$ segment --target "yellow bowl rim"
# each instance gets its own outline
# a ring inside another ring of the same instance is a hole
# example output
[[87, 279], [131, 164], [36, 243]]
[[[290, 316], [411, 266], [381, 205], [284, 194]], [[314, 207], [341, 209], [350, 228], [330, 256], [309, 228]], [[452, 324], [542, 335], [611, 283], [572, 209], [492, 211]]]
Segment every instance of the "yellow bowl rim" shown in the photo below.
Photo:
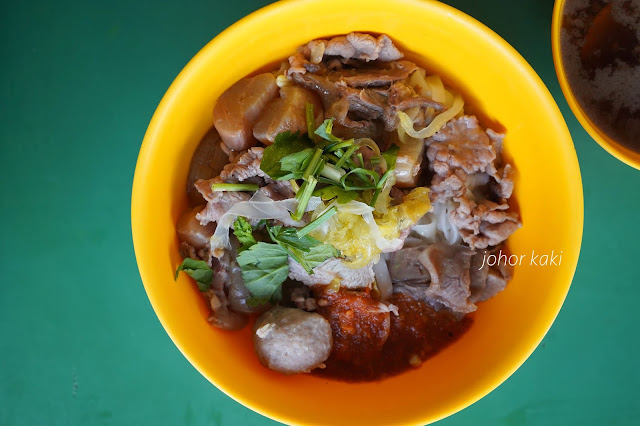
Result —
[[[144, 137], [135, 169], [132, 190], [131, 210], [132, 214], [132, 232], [136, 261], [139, 255], [136, 242], [140, 237], [135, 225], [136, 221], [140, 219], [142, 207], [136, 200], [135, 194], [142, 191], [143, 183], [140, 171], [146, 168], [146, 158], [150, 153], [150, 147], [161, 127], [160, 124], [171, 111], [171, 107], [186, 81], [204, 59], [205, 51], [214, 50], [226, 34], [251, 28], [252, 21], [274, 13], [294, 0], [282, 0], [266, 6], [240, 19], [217, 35], [203, 47], [185, 66], [174, 80], [156, 108]], [[575, 224], [579, 225], [579, 233], [575, 235], [574, 248], [577, 252], [575, 264], [571, 265], [571, 280], [567, 283], [565, 295], [556, 301], [554, 314], [550, 317], [548, 325], [542, 329], [539, 338], [532, 343], [530, 349], [522, 354], [519, 360], [493, 379], [492, 383], [482, 392], [459, 402], [454, 408], [429, 418], [423, 416], [418, 424], [433, 423], [450, 416], [479, 401], [498, 387], [516, 371], [531, 355], [543, 339], [554, 322], [566, 298], [577, 267], [583, 232], [584, 214], [583, 191], [579, 166], [576, 158], [574, 166], [571, 193], [580, 207], [575, 218]], [[485, 37], [490, 40], [495, 47], [509, 56], [523, 70], [529, 73], [530, 79], [541, 88], [547, 103], [553, 106], [555, 119], [564, 122], [562, 116], [546, 86], [528, 62], [509, 44], [491, 29], [476, 19], [453, 7], [435, 0], [426, 0], [438, 4], [452, 17], [464, 24], [481, 29]], [[146, 268], [137, 262], [143, 285], [155, 313], [171, 340], [194, 368], [222, 392], [240, 404], [272, 420], [289, 424], [299, 424], [299, 420], [290, 417], [285, 413], [274, 413], [258, 407], [248, 405], [238, 397], [217, 383], [215, 379], [205, 374], [203, 369], [189, 354], [180, 342], [165, 314], [161, 309], [156, 309], [158, 303], [149, 284], [145, 283]], [[419, 0], [400, 0], [417, 6], [425, 1]], [[295, 0], [295, 3], [314, 2], [320, 0]]]

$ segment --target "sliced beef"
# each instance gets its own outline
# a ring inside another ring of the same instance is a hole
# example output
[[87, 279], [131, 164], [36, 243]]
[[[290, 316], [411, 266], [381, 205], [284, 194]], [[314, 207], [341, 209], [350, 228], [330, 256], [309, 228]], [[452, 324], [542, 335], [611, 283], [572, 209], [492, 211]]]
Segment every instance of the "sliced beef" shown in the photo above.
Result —
[[[389, 104], [397, 110], [404, 110], [416, 107], [430, 107], [440, 111], [447, 109], [444, 105], [430, 98], [422, 96], [415, 91], [412, 87], [404, 83], [398, 81], [391, 85], [388, 96]], [[412, 72], [416, 69], [415, 65]]]
[[338, 363], [347, 364], [360, 368], [370, 366], [373, 360], [379, 356], [383, 346], [389, 335], [390, 327], [390, 313], [387, 306], [373, 299], [367, 291], [352, 291], [343, 289], [334, 293], [325, 292], [318, 295], [318, 312], [328, 320], [333, 334], [333, 350], [327, 363]]
[[510, 210], [508, 200], [513, 190], [513, 170], [510, 164], [502, 165], [502, 135], [489, 130], [483, 130], [475, 117], [465, 116], [448, 122], [446, 126], [426, 141], [428, 146], [427, 154], [433, 174], [430, 197], [434, 203], [456, 202], [456, 207], [449, 215], [450, 222], [457, 228], [464, 242], [477, 249], [482, 249], [500, 244], [508, 238], [520, 225], [518, 214]]
[[264, 149], [260, 147], [253, 147], [234, 157], [233, 161], [226, 165], [223, 169], [219, 177], [222, 182], [231, 183], [255, 183], [259, 185], [263, 185], [267, 176], [260, 168], [260, 164], [263, 156]]
[[286, 374], [292, 374], [308, 372], [315, 368], [320, 367], [329, 356], [332, 348], [332, 330], [328, 321], [319, 314], [308, 312], [294, 308], [274, 307], [259, 317], [254, 326], [253, 342], [255, 350], [261, 363], [271, 369]]
[[268, 103], [278, 95], [278, 87], [273, 73], [264, 73], [240, 80], [224, 92], [217, 100], [213, 112], [214, 125], [227, 147], [233, 151], [240, 151], [256, 145], [257, 142], [253, 135], [253, 125], [261, 114]]
[[440, 175], [436, 174], [432, 179], [431, 184], [430, 198], [432, 202], [440, 202], [445, 203], [449, 200], [453, 199], [457, 199], [461, 197], [465, 194], [466, 190], [465, 181], [466, 183], [466, 176], [463, 170], [457, 169], [444, 175]]
[[[332, 71], [328, 73], [329, 79], [333, 81], [340, 81], [353, 88], [367, 88], [372, 87], [387, 86], [395, 82], [408, 78], [410, 74], [418, 68], [416, 64], [408, 61], [395, 61], [378, 68], [361, 68], [345, 69], [337, 71]], [[439, 105], [436, 101], [434, 104]]]
[[377, 39], [368, 34], [360, 33], [350, 33], [349, 35], [336, 37], [328, 41], [324, 50], [324, 54], [332, 56], [339, 56], [346, 59], [354, 59], [368, 61], [378, 60], [385, 61], [397, 60], [403, 56], [401, 52], [394, 46], [390, 38], [385, 35], [380, 35]]
[[501, 262], [493, 266], [488, 266], [484, 260], [485, 256], [492, 254], [498, 255], [505, 249], [502, 247], [497, 247], [491, 251], [485, 250], [480, 250], [472, 257], [470, 275], [471, 273], [471, 295], [469, 300], [473, 303], [481, 302], [490, 299], [500, 292], [505, 288], [507, 283], [513, 276], [513, 267]]
[[483, 294], [486, 287], [488, 274], [490, 268], [485, 263], [485, 257], [489, 252], [486, 250], [480, 250], [471, 257], [470, 266], [470, 302], [475, 303], [485, 299], [480, 296]]
[[260, 187], [259, 191], [266, 195], [270, 199], [276, 201], [292, 198], [296, 195], [293, 190], [289, 181], [271, 181], [265, 186]]
[[248, 323], [248, 319], [247, 315], [233, 311], [229, 306], [229, 298], [227, 297], [226, 288], [233, 280], [241, 279], [241, 274], [238, 278], [238, 274], [233, 272], [235, 260], [233, 261], [231, 255], [227, 252], [221, 258], [210, 258], [210, 266], [212, 266], [213, 276], [211, 287], [205, 294], [210, 303], [211, 315], [208, 320], [213, 325], [219, 328], [230, 330], [237, 330], [243, 328]]
[[242, 201], [248, 201], [251, 197], [251, 193], [238, 191], [212, 191], [211, 187], [212, 183], [253, 183], [261, 186], [260, 191], [273, 200], [278, 200], [293, 197], [293, 192], [288, 181], [275, 181], [268, 177], [260, 168], [264, 148], [254, 147], [233, 156], [230, 163], [225, 166], [219, 176], [208, 180], [200, 180], [196, 181], [196, 187], [207, 202], [207, 207], [196, 216], [202, 225], [212, 222], [216, 222], [234, 205]]
[[[331, 81], [328, 77], [310, 73], [302, 74], [295, 73], [292, 78], [296, 83], [308, 89], [316, 91], [322, 98], [325, 112], [325, 118], [335, 118], [337, 122], [343, 126], [359, 128], [369, 126], [371, 122], [381, 121], [387, 133], [397, 129], [398, 123], [396, 115], [397, 111], [413, 107], [417, 104], [423, 105], [428, 102], [416, 94], [417, 102], [409, 101], [399, 101], [393, 105], [389, 103], [388, 89], [383, 90], [370, 88], [363, 88], [359, 89], [349, 86], [342, 80]], [[337, 78], [335, 73], [333, 78]]]
[[377, 38], [371, 35], [362, 33], [351, 33], [347, 35], [335, 37], [329, 40], [314, 40], [299, 48], [297, 54], [289, 58], [290, 68], [289, 73], [298, 72], [305, 72], [309, 69], [317, 73], [319, 63], [324, 60], [328, 63], [333, 56], [345, 60], [360, 60], [366, 62], [375, 61], [386, 62], [398, 60], [403, 57], [402, 53], [395, 47], [391, 39], [387, 35], [382, 35]]
[[422, 254], [426, 267], [431, 277], [431, 283], [425, 292], [427, 299], [440, 303], [455, 312], [466, 313], [476, 310], [476, 306], [469, 302], [470, 292], [470, 263], [473, 252], [466, 247], [459, 245], [450, 246], [445, 244], [435, 244], [429, 246]]
[[364, 125], [360, 127], [347, 127], [336, 121], [335, 120], [333, 127], [332, 133], [338, 137], [346, 140], [350, 139], [369, 138], [375, 141], [380, 141], [383, 137], [383, 126], [381, 123], [374, 121], [364, 122]]
[[451, 213], [449, 217], [452, 224], [457, 227], [464, 242], [475, 248], [483, 249], [491, 246], [495, 246], [505, 241], [520, 225], [517, 213], [509, 210], [509, 205], [506, 203], [498, 204], [488, 200], [473, 201], [463, 197], [457, 199], [459, 206]]
[[[199, 189], [203, 187], [203, 194], [208, 202], [206, 206], [196, 217], [203, 226], [211, 222], [216, 222], [232, 207], [239, 202], [247, 201], [251, 198], [251, 194], [246, 192], [238, 192], [234, 191], [230, 192], [217, 192], [209, 191], [206, 196], [204, 192], [206, 189], [201, 185], [197, 184]], [[211, 181], [200, 181], [203, 182], [209, 182], [208, 187], [211, 188]]]
[[418, 107], [417, 115], [421, 115], [427, 107], [444, 110], [443, 105], [419, 94], [406, 83], [411, 74], [418, 69], [417, 65], [408, 61], [397, 61], [401, 56], [389, 38], [383, 35], [377, 39], [369, 35], [352, 33], [346, 36], [337, 37], [329, 41], [315, 40], [299, 48], [297, 53], [289, 58], [290, 66], [286, 74], [300, 86], [318, 93], [322, 99], [326, 119], [333, 116], [340, 125], [350, 128], [363, 128], [373, 121], [382, 123], [388, 133], [398, 128], [396, 112]]
[[303, 283], [308, 286], [319, 285], [326, 285], [330, 284], [336, 280], [340, 283], [340, 286], [348, 289], [369, 288], [373, 282], [375, 277], [372, 264], [370, 264], [362, 268], [354, 269], [349, 268], [338, 258], [330, 258], [318, 266], [313, 269], [313, 274], [308, 274], [304, 268], [297, 262], [290, 258], [289, 261], [289, 278]]
[[436, 174], [444, 176], [449, 172], [455, 169], [461, 169], [466, 173], [485, 172], [487, 168], [496, 158], [495, 149], [485, 131], [481, 127], [474, 116], [465, 116], [450, 121], [439, 131], [426, 141], [428, 148], [427, 153], [431, 166]]
[[401, 204], [404, 200], [404, 199], [408, 192], [408, 190], [404, 190], [395, 186], [393, 187], [392, 187], [389, 194], [393, 200], [393, 204], [396, 205]]
[[500, 198], [505, 199], [510, 198], [513, 192], [514, 186], [514, 181], [513, 183], [514, 176], [514, 172], [512, 167], [510, 164], [506, 164], [504, 167], [496, 170], [495, 171], [491, 170], [491, 176], [494, 178], [495, 182], [492, 187], [492, 189]]

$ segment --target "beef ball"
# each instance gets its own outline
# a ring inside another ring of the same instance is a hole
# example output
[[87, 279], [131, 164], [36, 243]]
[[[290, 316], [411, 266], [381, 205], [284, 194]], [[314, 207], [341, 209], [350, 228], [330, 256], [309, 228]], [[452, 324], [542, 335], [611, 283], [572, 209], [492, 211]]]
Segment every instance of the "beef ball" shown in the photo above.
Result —
[[328, 321], [320, 315], [293, 308], [286, 308], [277, 306], [262, 314], [255, 323], [253, 339], [255, 350], [261, 363], [271, 369], [286, 374], [292, 374], [310, 371], [319, 366], [328, 358], [332, 348], [332, 331]]

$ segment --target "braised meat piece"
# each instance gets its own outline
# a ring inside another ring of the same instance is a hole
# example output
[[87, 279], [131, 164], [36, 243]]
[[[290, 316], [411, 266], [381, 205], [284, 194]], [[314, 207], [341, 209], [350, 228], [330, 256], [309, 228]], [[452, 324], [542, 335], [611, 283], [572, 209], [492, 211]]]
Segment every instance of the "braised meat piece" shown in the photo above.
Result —
[[445, 109], [443, 105], [419, 94], [410, 86], [404, 83], [412, 73], [419, 68], [413, 62], [397, 60], [402, 57], [388, 37], [383, 35], [377, 38], [367, 34], [352, 33], [329, 40], [315, 40], [299, 48], [297, 53], [289, 58], [290, 67], [286, 73], [294, 82], [303, 87], [316, 92], [322, 99], [326, 118], [334, 117], [339, 124], [346, 127], [359, 128], [373, 122], [382, 122], [387, 133], [393, 131], [398, 127], [396, 112], [415, 107], [431, 107], [441, 111]]
[[498, 247], [491, 251], [483, 250], [478, 251], [471, 259], [471, 267], [470, 271], [471, 283], [470, 289], [471, 293], [469, 300], [473, 303], [481, 302], [490, 299], [500, 292], [505, 288], [507, 283], [513, 276], [513, 267], [502, 262], [490, 267], [486, 265], [483, 266], [483, 259], [490, 254], [496, 254], [504, 248]]
[[272, 144], [278, 134], [287, 131], [294, 132], [298, 131], [302, 133], [307, 132], [307, 127], [305, 111], [305, 106], [308, 102], [314, 106], [315, 123], [318, 127], [322, 122], [324, 117], [322, 104], [317, 95], [309, 90], [293, 85], [287, 85], [280, 89], [280, 96], [274, 99], [268, 103], [264, 111], [255, 124], [253, 128], [253, 135], [261, 142], [266, 145]]
[[278, 87], [273, 73], [264, 73], [256, 76], [240, 80], [224, 92], [216, 102], [213, 112], [214, 125], [226, 146], [233, 151], [245, 150], [257, 144], [252, 132], [254, 124], [268, 103], [278, 95]]

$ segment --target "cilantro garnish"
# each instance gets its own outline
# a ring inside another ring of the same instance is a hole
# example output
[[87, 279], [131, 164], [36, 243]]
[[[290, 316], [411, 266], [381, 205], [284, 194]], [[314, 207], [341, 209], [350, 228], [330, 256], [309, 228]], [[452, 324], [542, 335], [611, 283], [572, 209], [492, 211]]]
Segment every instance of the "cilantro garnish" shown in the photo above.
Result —
[[175, 274], [175, 279], [177, 280], [180, 271], [183, 271], [196, 281], [199, 289], [202, 293], [208, 291], [211, 285], [213, 274], [207, 263], [201, 260], [197, 260], [190, 258], [185, 258], [181, 264], [178, 267]]
[[[245, 218], [239, 216], [234, 223], [234, 233], [243, 246], [236, 260], [242, 271], [243, 280], [251, 295], [251, 304], [262, 304], [270, 302], [277, 302], [281, 296], [281, 285], [287, 278], [289, 271], [289, 257], [301, 264], [308, 273], [312, 274], [314, 268], [329, 258], [341, 256], [339, 250], [328, 244], [324, 244], [320, 241], [306, 234], [302, 235], [298, 234], [298, 229], [290, 227], [272, 226], [264, 221], [258, 226], [264, 225], [272, 243], [256, 242], [251, 226]], [[314, 222], [312, 222], [307, 227], [312, 226]]]
[[[394, 170], [398, 151], [398, 147], [394, 145], [385, 152], [380, 152], [375, 142], [369, 139], [345, 140], [333, 134], [333, 118], [327, 119], [314, 130], [313, 105], [307, 104], [305, 110], [307, 129], [306, 134], [286, 132], [279, 134], [272, 145], [265, 149], [261, 165], [261, 169], [273, 179], [282, 180], [290, 180], [297, 191], [298, 208], [292, 216], [294, 220], [300, 220], [312, 195], [319, 195], [325, 200], [335, 199], [339, 203], [344, 203], [358, 198], [370, 200], [370, 205], [374, 205], [388, 177]], [[367, 147], [373, 151], [374, 155], [365, 160], [361, 148]], [[297, 180], [303, 180], [300, 185]]]

